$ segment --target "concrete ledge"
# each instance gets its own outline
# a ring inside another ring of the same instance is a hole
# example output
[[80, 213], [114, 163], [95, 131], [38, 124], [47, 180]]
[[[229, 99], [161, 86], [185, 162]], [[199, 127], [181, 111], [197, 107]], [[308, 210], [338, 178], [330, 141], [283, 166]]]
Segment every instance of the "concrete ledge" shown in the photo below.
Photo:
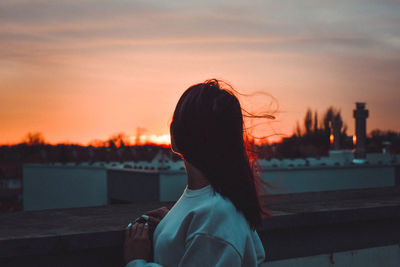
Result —
[[318, 170], [323, 170], [332, 169], [336, 170], [340, 169], [344, 170], [361, 169], [369, 168], [373, 169], [385, 167], [390, 167], [399, 168], [400, 164], [398, 163], [389, 163], [385, 164], [364, 164], [356, 165], [358, 164], [338, 165], [327, 165], [329, 164], [316, 166], [317, 165], [307, 166], [284, 166], [286, 167], [280, 166], [274, 167], [270, 166], [266, 166], [262, 168], [261, 172], [280, 171], [285, 171]]
[[[400, 195], [395, 187], [379, 189], [335, 191], [322, 194], [306, 193], [287, 196], [270, 196], [268, 204], [273, 213], [273, 217], [265, 219], [262, 229], [258, 230], [266, 251], [268, 261], [272, 261], [366, 248], [396, 244], [400, 244]], [[152, 203], [137, 205], [132, 204], [85, 208], [38, 211], [27, 211], [0, 215], [0, 266], [123, 266], [122, 253], [123, 231], [127, 223], [146, 211], [164, 205], [171, 207], [173, 203]]]

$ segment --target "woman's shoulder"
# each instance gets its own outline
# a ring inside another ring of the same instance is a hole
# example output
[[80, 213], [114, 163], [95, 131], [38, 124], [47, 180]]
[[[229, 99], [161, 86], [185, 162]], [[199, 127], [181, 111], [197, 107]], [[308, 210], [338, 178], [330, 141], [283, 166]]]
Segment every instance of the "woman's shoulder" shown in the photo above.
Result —
[[244, 266], [254, 266], [263, 261], [265, 257], [264, 248], [256, 232], [251, 229], [247, 221], [242, 213], [238, 211], [230, 200], [221, 196], [220, 194], [216, 193], [192, 210], [192, 214], [191, 218], [186, 236], [186, 242], [189, 242], [197, 237], [205, 238], [211, 242], [215, 242], [219, 244], [223, 244], [234, 249], [240, 256], [243, 262]]
[[195, 207], [193, 209], [194, 214], [198, 219], [205, 220], [212, 222], [220, 222], [232, 219], [240, 220], [243, 216], [235, 207], [232, 202], [228, 199], [219, 194], [220, 193], [214, 192], [216, 193], [211, 194], [208, 198], [204, 200]]
[[251, 234], [251, 230], [243, 214], [237, 210], [231, 201], [217, 193], [215, 194], [194, 209], [192, 219], [188, 231], [192, 236], [196, 234], [204, 234], [225, 240], [231, 243], [243, 243]]

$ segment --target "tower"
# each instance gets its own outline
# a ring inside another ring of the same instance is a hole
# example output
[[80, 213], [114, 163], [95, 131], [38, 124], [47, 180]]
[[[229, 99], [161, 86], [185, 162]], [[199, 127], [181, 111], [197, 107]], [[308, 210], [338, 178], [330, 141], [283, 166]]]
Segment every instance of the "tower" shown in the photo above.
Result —
[[338, 150], [340, 149], [340, 145], [341, 129], [343, 125], [343, 123], [340, 117], [339, 116], [335, 116], [332, 121], [332, 128], [333, 142], [332, 147], [334, 150]]
[[365, 108], [365, 103], [357, 102], [356, 104], [356, 108], [353, 112], [353, 116], [355, 119], [355, 132], [356, 136], [355, 153], [354, 157], [358, 159], [362, 159], [366, 158], [366, 119], [367, 119], [369, 115], [369, 111]]

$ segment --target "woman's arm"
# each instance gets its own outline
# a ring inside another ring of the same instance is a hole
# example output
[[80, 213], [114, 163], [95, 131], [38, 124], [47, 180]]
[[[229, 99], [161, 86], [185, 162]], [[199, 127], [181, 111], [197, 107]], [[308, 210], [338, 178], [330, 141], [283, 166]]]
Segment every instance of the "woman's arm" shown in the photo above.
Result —
[[[178, 265], [179, 266], [205, 266], [228, 267], [237, 267], [242, 266], [242, 258], [236, 249], [229, 243], [224, 240], [205, 234], [196, 234], [192, 239], [187, 242], [185, 252]], [[138, 259], [140, 260], [134, 260], [128, 263], [125, 267], [161, 267], [161, 265], [144, 260]], [[172, 248], [170, 253], [174, 253], [174, 248]]]
[[139, 223], [135, 223], [135, 224], [127, 226], [125, 231], [124, 254], [124, 259], [128, 266], [141, 266], [136, 264], [132, 265], [131, 263], [137, 260], [140, 262], [146, 261], [150, 259], [151, 247], [151, 241], [149, 237], [149, 228], [148, 224]]
[[163, 267], [160, 265], [155, 263], [149, 262], [144, 261], [146, 260], [137, 259], [132, 261], [125, 265], [127, 266], [124, 267]]
[[147, 262], [150, 258], [151, 248], [151, 241], [149, 237], [149, 225], [141, 223], [135, 223], [135, 224], [126, 228], [126, 231], [124, 247], [124, 254], [125, 262], [127, 263], [125, 267], [163, 267], [160, 265], [155, 263]]
[[[228, 267], [242, 266], [242, 257], [233, 245], [223, 239], [203, 233], [198, 233], [186, 241], [184, 254], [177, 265], [180, 266], [207, 266]], [[128, 249], [129, 252], [135, 249], [139, 249], [139, 257], [131, 258], [131, 260], [126, 260], [127, 264], [126, 267], [163, 267], [156, 263], [148, 262], [150, 257], [145, 257], [146, 253], [140, 253], [140, 249], [147, 246], [147, 241], [143, 242], [143, 237], [147, 234], [147, 240], [151, 241], [148, 237], [148, 228], [143, 228], [142, 232], [137, 230], [134, 235], [127, 235], [126, 239], [134, 239], [129, 242], [136, 245]], [[173, 247], [170, 247], [171, 251], [166, 253], [176, 253]]]
[[144, 221], [140, 221], [132, 226], [126, 228], [126, 233], [124, 247], [124, 254], [126, 265], [126, 267], [157, 267], [161, 265], [155, 263], [147, 262], [150, 258], [151, 248], [151, 242], [149, 234], [149, 226], [151, 231], [155, 231], [154, 230], [158, 224], [169, 211], [169, 209], [165, 207], [162, 207], [155, 210], [149, 211], [144, 214], [149, 216], [148, 220], [146, 225]]
[[234, 246], [228, 242], [224, 240], [207, 234], [201, 233], [197, 234], [187, 242], [185, 252], [178, 266], [204, 266], [231, 267], [242, 266], [242, 257]]

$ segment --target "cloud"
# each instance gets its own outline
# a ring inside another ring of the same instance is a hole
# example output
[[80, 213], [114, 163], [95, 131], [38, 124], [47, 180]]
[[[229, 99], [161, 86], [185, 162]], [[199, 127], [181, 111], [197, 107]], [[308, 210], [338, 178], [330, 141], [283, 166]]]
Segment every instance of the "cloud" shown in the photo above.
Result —
[[279, 3], [259, 1], [250, 4], [242, 1], [231, 1], [228, 5], [217, 1], [208, 3], [193, 1], [178, 5], [173, 2], [153, 1], [85, 1], [77, 2], [65, 1], [39, 1], [27, 2], [21, 1], [15, 5], [12, 1], [3, 3], [0, 7], [0, 21], [2, 25], [0, 32], [0, 39], [4, 42], [42, 42], [59, 44], [88, 43], [91, 48], [94, 41], [99, 41], [99, 47], [104, 47], [105, 42], [118, 46], [124, 39], [127, 45], [147, 42], [153, 39], [156, 44], [161, 40], [165, 40], [166, 44], [171, 44], [171, 40], [181, 40], [180, 44], [188, 44], [184, 39], [197, 40], [221, 39], [236, 40], [239, 46], [246, 37], [250, 44], [255, 39], [282, 39], [282, 48], [296, 52], [298, 46], [302, 52], [307, 48], [311, 51], [328, 42], [330, 47], [351, 45], [350, 41], [365, 40], [360, 46], [364, 46], [372, 41], [379, 42], [383, 39], [389, 39], [388, 35], [395, 36], [399, 33], [398, 13], [394, 12], [392, 6], [372, 1], [348, 1], [322, 4], [318, 1], [279, 1]]
[[[142, 103], [154, 101], [142, 87], [170, 97], [169, 102], [156, 105], [164, 107], [159, 113], [168, 114], [167, 107], [172, 106], [180, 90], [172, 92], [172, 88], [183, 88], [189, 83], [214, 76], [231, 79], [240, 87], [267, 89], [282, 101], [282, 108], [292, 115], [286, 118], [290, 132], [296, 116], [308, 106], [342, 103], [350, 111], [355, 98], [364, 94], [366, 101], [377, 102], [385, 100], [385, 104], [374, 106], [376, 114], [384, 114], [385, 109], [391, 111], [385, 118], [385, 125], [400, 128], [395, 114], [399, 114], [398, 98], [400, 55], [400, 5], [398, 1], [382, 0], [322, 1], [318, 0], [296, 1], [289, 0], [275, 1], [246, 1], [242, 0], [222, 1], [172, 1], [150, 0], [137, 1], [125, 0], [85, 0], [81, 1], [55, 0], [2, 0], [0, 4], [0, 91], [6, 95], [16, 89], [15, 84], [24, 89], [24, 94], [28, 97], [30, 91], [56, 95], [53, 99], [74, 93], [82, 93], [79, 97], [72, 97], [74, 103], [82, 97], [94, 108], [91, 114], [102, 114], [109, 119], [108, 123], [112, 125], [112, 118], [103, 112], [105, 106], [97, 107], [90, 99], [93, 94], [99, 95], [97, 101], [105, 101], [110, 98], [109, 87], [121, 94], [135, 90], [136, 94], [129, 93], [133, 101], [125, 104], [126, 110], [131, 106], [144, 107]], [[21, 117], [28, 116], [18, 111], [18, 101], [10, 103]], [[142, 124], [157, 118], [147, 117], [138, 119]], [[68, 108], [68, 102], [63, 102], [66, 114], [73, 114]], [[384, 125], [377, 120], [370, 119], [376, 125]], [[34, 108], [41, 108], [38, 100]]]

